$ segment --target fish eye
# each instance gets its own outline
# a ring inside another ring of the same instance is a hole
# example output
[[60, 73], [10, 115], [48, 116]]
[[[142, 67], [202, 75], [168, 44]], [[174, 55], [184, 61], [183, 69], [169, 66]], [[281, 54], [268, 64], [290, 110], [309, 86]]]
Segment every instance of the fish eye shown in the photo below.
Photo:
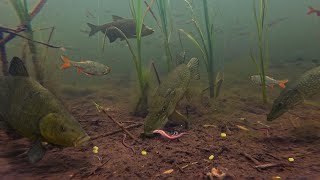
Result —
[[283, 103], [281, 102], [277, 105], [280, 107], [284, 106], [283, 105]]
[[60, 126], [61, 131], [65, 131], [67, 129], [63, 126]]

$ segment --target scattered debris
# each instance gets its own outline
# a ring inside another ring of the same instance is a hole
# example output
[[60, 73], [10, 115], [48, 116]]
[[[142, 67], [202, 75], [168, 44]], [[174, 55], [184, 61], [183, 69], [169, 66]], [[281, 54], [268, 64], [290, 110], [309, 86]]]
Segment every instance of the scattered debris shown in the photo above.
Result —
[[121, 124], [108, 114], [108, 109], [107, 109], [100, 105], [96, 103], [94, 103], [98, 111], [99, 112], [104, 114], [105, 115], [115, 123], [127, 134], [134, 140], [137, 142], [139, 142], [139, 140], [133, 135]]
[[174, 170], [175, 169], [171, 169], [164, 171], [163, 174], [171, 174]]
[[254, 158], [250, 155], [246, 153], [240, 153], [240, 155], [242, 155], [246, 157], [248, 159], [252, 161], [255, 165], [259, 165], [261, 163], [259, 161]]
[[244, 126], [240, 125], [236, 125], [240, 130], [249, 131], [249, 129]]
[[206, 174], [209, 179], [211, 180], [216, 179], [222, 180], [231, 179], [235, 179], [232, 176], [227, 174], [220, 169], [218, 168], [212, 168], [210, 173], [209, 171], [207, 174]]
[[198, 163], [199, 162], [192, 162], [192, 163], [182, 166], [181, 169], [184, 169], [190, 166]]
[[274, 167], [284, 166], [283, 165], [282, 163], [267, 163], [269, 164], [264, 164], [255, 166], [256, 169], [258, 169], [262, 170]]
[[203, 125], [204, 128], [212, 127], [217, 128], [217, 126], [215, 125]]

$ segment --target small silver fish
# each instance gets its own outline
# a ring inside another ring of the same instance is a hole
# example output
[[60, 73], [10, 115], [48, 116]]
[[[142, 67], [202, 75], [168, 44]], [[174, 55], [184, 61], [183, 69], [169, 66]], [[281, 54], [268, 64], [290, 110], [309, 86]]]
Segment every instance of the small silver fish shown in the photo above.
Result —
[[[266, 84], [266, 86], [273, 88], [275, 84], [280, 85], [278, 86], [284, 89], [286, 87], [285, 84], [286, 83], [289, 81], [287, 79], [283, 80], [277, 80], [271, 77], [267, 76], [265, 76]], [[255, 83], [261, 85], [261, 80], [260, 75], [254, 75], [249, 78]]]
[[76, 62], [72, 61], [68, 58], [64, 56], [61, 56], [61, 60], [65, 63], [61, 66], [61, 69], [66, 69], [72, 67], [73, 67], [77, 68], [77, 72], [79, 73], [83, 73], [87, 75], [98, 76], [106, 75], [106, 74], [110, 73], [111, 69], [111, 68], [107, 66], [97, 62], [91, 61], [86, 61]]

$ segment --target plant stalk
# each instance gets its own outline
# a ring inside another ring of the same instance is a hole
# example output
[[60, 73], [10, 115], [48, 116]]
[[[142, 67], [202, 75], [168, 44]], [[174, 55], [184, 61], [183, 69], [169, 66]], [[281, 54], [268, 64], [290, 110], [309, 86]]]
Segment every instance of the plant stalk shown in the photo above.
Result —
[[[0, 45], [0, 59], [2, 63], [2, 72], [4, 76], [8, 76], [9, 75], [8, 72], [8, 63], [6, 54], [6, 50], [5, 45]], [[1, 41], [4, 37], [3, 36], [3, 32], [0, 31], [0, 39]]]

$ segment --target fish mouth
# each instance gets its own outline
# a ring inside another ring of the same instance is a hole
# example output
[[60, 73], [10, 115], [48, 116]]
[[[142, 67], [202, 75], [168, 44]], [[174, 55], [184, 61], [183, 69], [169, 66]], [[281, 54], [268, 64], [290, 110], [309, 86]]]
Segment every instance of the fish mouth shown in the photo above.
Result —
[[74, 147], [77, 147], [86, 145], [90, 139], [90, 136], [86, 135], [83, 136], [78, 138], [77, 139], [73, 144], [74, 144]]

